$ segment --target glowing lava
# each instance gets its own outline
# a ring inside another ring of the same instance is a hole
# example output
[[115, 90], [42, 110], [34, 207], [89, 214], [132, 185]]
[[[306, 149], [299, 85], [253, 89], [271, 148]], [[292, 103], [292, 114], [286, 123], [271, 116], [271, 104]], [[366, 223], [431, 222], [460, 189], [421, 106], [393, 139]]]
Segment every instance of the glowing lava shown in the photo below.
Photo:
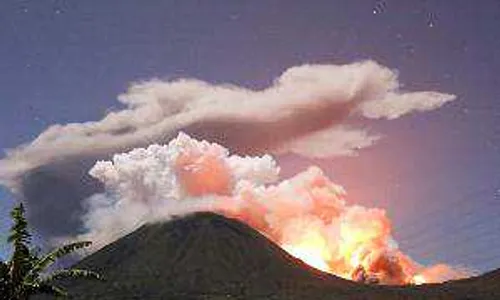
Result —
[[416, 285], [421, 285], [427, 283], [427, 282], [424, 276], [422, 275], [415, 275], [413, 278], [412, 283]]
[[292, 255], [298, 258], [313, 267], [322, 271], [331, 273], [332, 271], [328, 264], [331, 259], [331, 255], [330, 251], [327, 246], [325, 239], [321, 235], [316, 232], [308, 232], [298, 243], [291, 245], [283, 245], [282, 248]]

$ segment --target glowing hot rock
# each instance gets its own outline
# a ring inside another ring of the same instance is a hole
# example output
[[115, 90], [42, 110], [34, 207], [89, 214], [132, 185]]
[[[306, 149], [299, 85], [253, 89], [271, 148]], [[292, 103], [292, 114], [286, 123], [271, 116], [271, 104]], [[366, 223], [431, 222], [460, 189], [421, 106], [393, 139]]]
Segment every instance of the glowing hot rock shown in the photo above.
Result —
[[299, 243], [292, 245], [283, 245], [282, 248], [292, 255], [298, 258], [304, 262], [315, 268], [325, 272], [332, 272], [327, 262], [331, 259], [331, 253], [327, 247], [326, 242], [321, 235], [315, 232], [308, 232], [300, 241]]
[[425, 278], [423, 278], [425, 277], [421, 275], [417, 275], [413, 277], [413, 284], [418, 285], [425, 284], [426, 282]]

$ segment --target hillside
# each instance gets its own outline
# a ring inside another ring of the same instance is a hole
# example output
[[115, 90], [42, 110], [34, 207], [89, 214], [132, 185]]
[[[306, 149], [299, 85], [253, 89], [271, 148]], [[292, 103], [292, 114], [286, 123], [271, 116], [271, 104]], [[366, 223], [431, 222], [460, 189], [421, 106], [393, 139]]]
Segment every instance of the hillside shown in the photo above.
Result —
[[481, 277], [439, 285], [432, 285], [408, 288], [396, 287], [366, 286], [354, 283], [313, 269], [291, 256], [250, 227], [240, 222], [211, 213], [199, 213], [161, 224], [146, 225], [125, 237], [109, 245], [80, 262], [78, 266], [100, 271], [106, 278], [106, 282], [77, 282], [67, 286], [73, 299], [496, 299], [500, 299], [498, 271]]

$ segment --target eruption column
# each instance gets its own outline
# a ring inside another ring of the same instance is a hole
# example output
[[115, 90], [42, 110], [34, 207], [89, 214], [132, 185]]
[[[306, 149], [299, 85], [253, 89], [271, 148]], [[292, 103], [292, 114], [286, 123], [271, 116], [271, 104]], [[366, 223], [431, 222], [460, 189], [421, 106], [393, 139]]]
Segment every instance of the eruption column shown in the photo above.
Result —
[[182, 133], [165, 146], [153, 145], [145, 149], [136, 149], [128, 153], [115, 155], [112, 161], [98, 162], [89, 173], [103, 182], [107, 190], [105, 194], [90, 198], [85, 220], [89, 233], [82, 237], [95, 239], [115, 238], [126, 230], [131, 231], [140, 224], [168, 218], [173, 215], [203, 210], [211, 210], [243, 221], [262, 233], [292, 255], [317, 269], [349, 279], [386, 284], [416, 284], [452, 279], [466, 275], [445, 265], [426, 267], [419, 265], [398, 249], [391, 235], [392, 225], [384, 210], [376, 208], [368, 208], [348, 203], [345, 190], [325, 176], [318, 167], [312, 167], [286, 180], [278, 181], [279, 169], [271, 156], [245, 157], [230, 155], [228, 150], [219, 145], [193, 139]]

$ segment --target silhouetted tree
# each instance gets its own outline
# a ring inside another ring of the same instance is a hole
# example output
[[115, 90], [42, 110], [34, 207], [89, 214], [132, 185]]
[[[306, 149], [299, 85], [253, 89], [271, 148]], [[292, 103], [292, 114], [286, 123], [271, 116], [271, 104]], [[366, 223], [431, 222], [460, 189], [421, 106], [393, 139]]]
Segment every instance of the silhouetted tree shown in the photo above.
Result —
[[0, 261], [0, 294], [2, 300], [28, 300], [30, 296], [43, 293], [58, 296], [65, 296], [66, 292], [62, 288], [58, 287], [54, 284], [55, 280], [70, 278], [84, 278], [101, 279], [100, 275], [91, 271], [72, 268], [58, 270], [50, 272], [46, 270], [60, 258], [69, 254], [79, 249], [90, 246], [91, 242], [85, 241], [68, 244], [54, 250], [45, 255], [41, 256], [31, 245], [31, 235], [28, 229], [28, 224], [24, 215], [25, 211], [22, 203], [12, 209], [11, 216], [14, 223], [10, 231], [8, 242], [12, 244], [13, 251], [10, 260], [6, 262]]

